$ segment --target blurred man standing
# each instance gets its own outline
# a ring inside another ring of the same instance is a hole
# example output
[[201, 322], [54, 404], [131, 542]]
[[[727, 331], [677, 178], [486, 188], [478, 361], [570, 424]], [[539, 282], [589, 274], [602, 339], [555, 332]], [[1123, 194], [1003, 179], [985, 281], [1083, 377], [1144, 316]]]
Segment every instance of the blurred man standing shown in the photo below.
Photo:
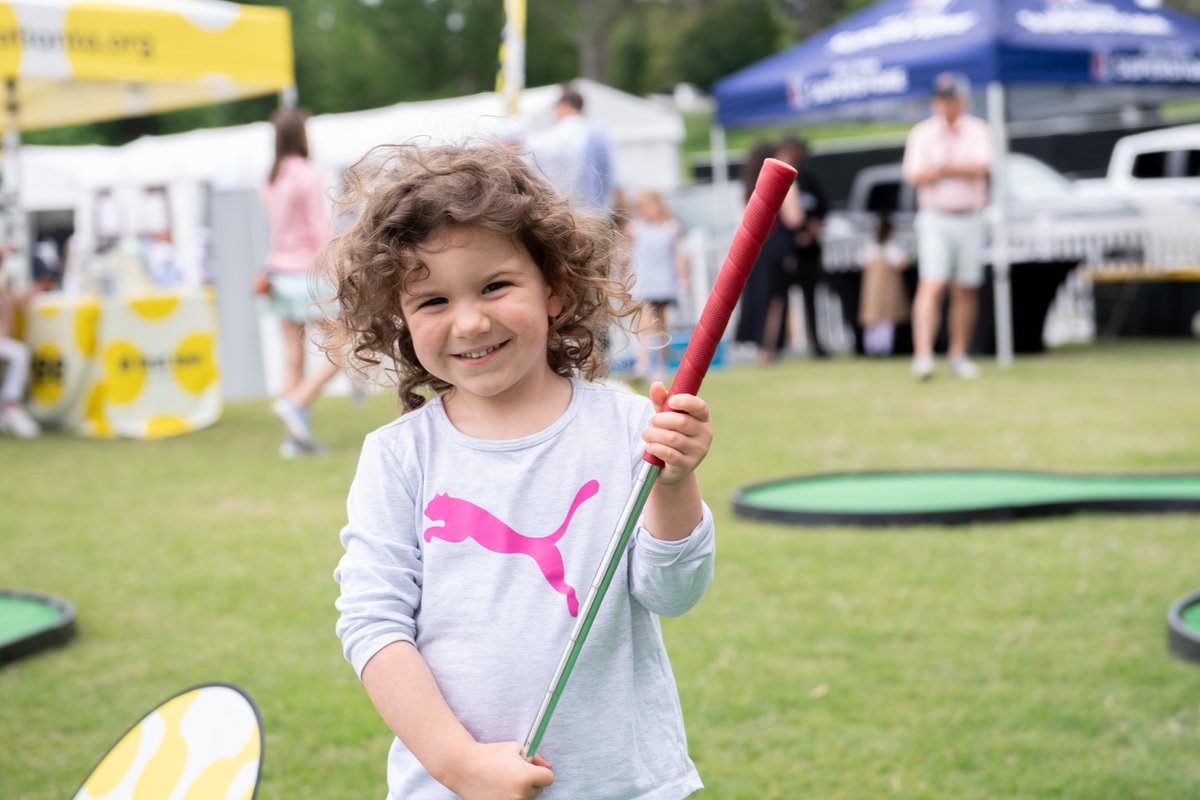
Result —
[[533, 154], [540, 169], [557, 192], [568, 198], [573, 205], [601, 209], [612, 209], [615, 205], [612, 169], [611, 145], [607, 134], [584, 116], [584, 98], [575, 88], [566, 85], [554, 107], [556, 121], [550, 128], [531, 138], [530, 143]]
[[934, 371], [933, 344], [940, 325], [940, 309], [947, 284], [951, 287], [948, 324], [948, 359], [950, 371], [961, 378], [975, 378], [979, 371], [967, 355], [976, 322], [979, 289], [984, 275], [982, 255], [985, 227], [983, 213], [988, 197], [988, 177], [993, 151], [989, 129], [983, 120], [965, 113], [971, 90], [965, 77], [954, 73], [941, 73], [934, 82], [930, 117], [914, 126], [908, 135], [903, 162], [904, 179], [917, 188], [918, 212], [916, 219], [919, 277], [912, 313], [914, 356], [911, 371], [920, 381], [930, 378]]

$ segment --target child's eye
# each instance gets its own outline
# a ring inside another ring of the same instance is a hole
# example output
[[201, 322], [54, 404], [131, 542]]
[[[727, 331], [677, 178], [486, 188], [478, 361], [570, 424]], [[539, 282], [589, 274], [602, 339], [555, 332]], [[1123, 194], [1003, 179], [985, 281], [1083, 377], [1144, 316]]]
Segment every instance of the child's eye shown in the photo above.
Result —
[[433, 297], [424, 300], [419, 304], [418, 308], [425, 308], [444, 304], [447, 299], [440, 297]]
[[484, 287], [484, 294], [496, 291], [510, 284], [506, 281], [495, 281]]

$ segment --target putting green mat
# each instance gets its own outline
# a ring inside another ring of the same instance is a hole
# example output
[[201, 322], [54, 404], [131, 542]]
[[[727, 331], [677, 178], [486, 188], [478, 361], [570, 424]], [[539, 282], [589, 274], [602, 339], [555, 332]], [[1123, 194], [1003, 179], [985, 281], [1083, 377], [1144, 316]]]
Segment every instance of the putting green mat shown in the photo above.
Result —
[[60, 621], [60, 612], [55, 608], [40, 600], [18, 597], [0, 595], [0, 646], [29, 635], [58, 625]]
[[1167, 645], [1170, 652], [1182, 659], [1200, 664], [1200, 591], [1179, 597], [1171, 606], [1167, 615]]
[[0, 663], [11, 661], [42, 649], [64, 643], [74, 635], [74, 610], [70, 603], [58, 597], [31, 592], [0, 590]]
[[1185, 626], [1195, 633], [1200, 634], [1200, 602], [1184, 609], [1180, 616]]
[[1200, 510], [1200, 475], [1106, 475], [990, 470], [971, 471], [904, 471], [813, 475], [752, 485], [734, 492], [735, 510], [742, 516], [812, 524], [899, 524], [929, 522], [957, 523], [991, 519], [995, 520], [1087, 510], [1132, 511]]

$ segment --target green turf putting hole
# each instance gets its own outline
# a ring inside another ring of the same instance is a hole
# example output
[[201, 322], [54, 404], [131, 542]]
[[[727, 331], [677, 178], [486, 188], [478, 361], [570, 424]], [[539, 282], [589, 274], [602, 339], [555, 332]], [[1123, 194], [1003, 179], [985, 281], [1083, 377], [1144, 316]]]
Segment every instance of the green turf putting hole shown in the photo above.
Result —
[[1200, 663], [1200, 591], [1181, 597], [1173, 604], [1168, 612], [1168, 648], [1170, 652], [1183, 659]]
[[35, 592], [0, 590], [0, 664], [9, 662], [47, 648], [66, 643], [75, 634], [75, 612], [70, 603], [61, 598]]
[[1181, 615], [1182, 622], [1187, 629], [1191, 632], [1200, 634], [1200, 602], [1185, 609]]
[[997, 521], [1082, 511], [1158, 512], [1167, 511], [1200, 511], [1200, 475], [1107, 475], [998, 470], [951, 471], [953, 470], [846, 473], [806, 476], [756, 484], [735, 491], [733, 499], [735, 510], [740, 516], [809, 525], [889, 525], [939, 523], [961, 524], [979, 521]]

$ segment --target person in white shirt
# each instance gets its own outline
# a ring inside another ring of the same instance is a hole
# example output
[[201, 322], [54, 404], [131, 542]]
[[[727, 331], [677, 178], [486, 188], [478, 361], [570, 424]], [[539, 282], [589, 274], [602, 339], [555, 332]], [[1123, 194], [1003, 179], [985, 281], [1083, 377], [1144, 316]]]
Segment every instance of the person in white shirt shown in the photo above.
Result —
[[615, 204], [611, 143], [607, 134], [584, 115], [584, 97], [575, 89], [566, 85], [554, 107], [556, 120], [552, 127], [530, 137], [529, 144], [535, 162], [555, 191], [577, 207], [614, 210]]

